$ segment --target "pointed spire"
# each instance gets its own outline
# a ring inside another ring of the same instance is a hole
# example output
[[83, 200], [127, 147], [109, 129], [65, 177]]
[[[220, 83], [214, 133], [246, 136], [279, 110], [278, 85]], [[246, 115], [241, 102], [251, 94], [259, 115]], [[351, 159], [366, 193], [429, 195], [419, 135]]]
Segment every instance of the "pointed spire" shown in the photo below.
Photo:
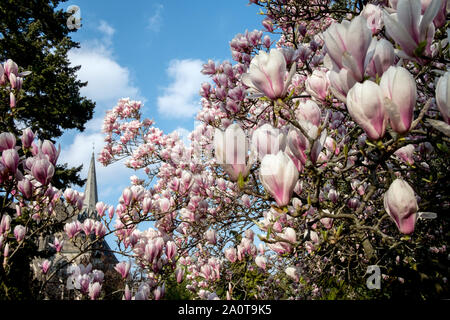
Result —
[[92, 154], [87, 180], [85, 188], [85, 193], [84, 191], [85, 197], [83, 207], [88, 217], [93, 218], [97, 218], [96, 208], [96, 204], [98, 201], [97, 187], [96, 176], [95, 165], [95, 161], [94, 150]]

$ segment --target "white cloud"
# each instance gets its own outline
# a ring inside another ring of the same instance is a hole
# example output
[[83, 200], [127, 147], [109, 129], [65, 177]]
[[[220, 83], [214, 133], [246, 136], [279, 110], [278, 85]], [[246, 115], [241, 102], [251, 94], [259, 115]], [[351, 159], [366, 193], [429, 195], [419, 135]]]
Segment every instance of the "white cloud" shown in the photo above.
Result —
[[191, 117], [200, 109], [200, 98], [198, 94], [202, 82], [206, 82], [210, 79], [205, 75], [201, 74], [203, 62], [197, 59], [186, 59], [184, 60], [172, 60], [169, 64], [167, 71], [168, 76], [173, 79], [171, 84], [165, 88], [163, 95], [157, 98], [157, 104], [159, 113], [165, 116], [173, 118]]
[[81, 94], [98, 103], [115, 103], [115, 101], [123, 97], [137, 98], [139, 94], [139, 89], [132, 84], [130, 72], [127, 68], [120, 65], [111, 57], [110, 51], [103, 47], [83, 47], [79, 49], [72, 49], [68, 55], [72, 65], [80, 65], [81, 67], [77, 73], [78, 79], [83, 82], [87, 81], [89, 84], [81, 89]]
[[147, 28], [154, 32], [159, 32], [161, 27], [162, 21], [162, 19], [161, 14], [163, 9], [163, 5], [161, 4], [156, 4], [156, 8], [153, 14], [148, 20]]
[[98, 25], [98, 30], [104, 34], [109, 37], [111, 37], [114, 35], [115, 31], [115, 29], [105, 21], [103, 20], [101, 20], [99, 26]]

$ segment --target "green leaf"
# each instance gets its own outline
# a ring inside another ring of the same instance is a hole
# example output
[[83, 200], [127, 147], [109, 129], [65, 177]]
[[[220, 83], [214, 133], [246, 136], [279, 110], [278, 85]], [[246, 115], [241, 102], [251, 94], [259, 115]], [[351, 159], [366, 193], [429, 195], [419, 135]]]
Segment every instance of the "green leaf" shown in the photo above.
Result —
[[414, 50], [414, 54], [419, 57], [422, 56], [427, 44], [427, 41], [425, 40], [421, 42], [420, 42], [418, 47]]
[[240, 189], [244, 189], [243, 188], [245, 185], [244, 177], [243, 177], [242, 173], [239, 173], [238, 179], [237, 183], [238, 181], [238, 185]]
[[437, 148], [441, 151], [445, 153], [448, 153], [449, 151], [448, 147], [445, 143], [441, 144], [442, 143], [437, 143]]

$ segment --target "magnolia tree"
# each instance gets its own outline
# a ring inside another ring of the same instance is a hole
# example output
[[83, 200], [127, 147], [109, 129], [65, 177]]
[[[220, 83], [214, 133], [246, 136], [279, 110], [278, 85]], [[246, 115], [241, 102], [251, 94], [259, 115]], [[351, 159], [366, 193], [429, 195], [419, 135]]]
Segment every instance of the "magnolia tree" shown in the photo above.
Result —
[[[237, 35], [230, 43], [233, 63], [208, 61], [201, 72], [211, 77], [211, 82], [202, 84], [200, 90], [202, 107], [197, 116], [200, 123], [189, 136], [189, 145], [185, 145], [175, 132], [166, 136], [150, 119], [143, 118], [142, 102], [122, 98], [106, 115], [103, 126], [106, 145], [98, 158], [105, 166], [124, 158], [127, 167], [144, 171], [148, 179], [131, 178], [132, 185], [124, 190], [118, 204], [111, 206], [98, 202], [97, 209], [106, 227], [103, 235], [114, 232], [120, 252], [131, 258], [115, 266], [123, 281], [123, 299], [161, 299], [181, 290], [185, 297], [199, 299], [351, 299], [393, 297], [437, 298], [448, 297], [449, 254], [447, 250], [449, 195], [450, 84], [448, 23], [446, 17], [450, 7], [447, 0], [349, 1], [252, 1], [266, 16], [263, 22], [264, 29]], [[83, 266], [75, 266], [73, 271], [75, 287], [84, 288], [81, 293], [93, 299], [99, 297], [102, 283]], [[65, 230], [74, 235], [85, 230], [84, 224], [73, 222]], [[10, 170], [7, 160], [10, 152], [4, 152], [4, 170]], [[146, 230], [139, 225], [146, 220], [154, 225]], [[130, 274], [134, 269], [141, 275], [138, 280]]]

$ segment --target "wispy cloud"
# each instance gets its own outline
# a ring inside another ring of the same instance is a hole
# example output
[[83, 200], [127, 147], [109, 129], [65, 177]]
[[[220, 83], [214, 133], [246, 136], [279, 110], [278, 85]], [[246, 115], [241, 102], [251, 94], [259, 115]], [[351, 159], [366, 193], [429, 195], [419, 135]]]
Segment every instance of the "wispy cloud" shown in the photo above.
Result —
[[155, 6], [155, 10], [152, 15], [152, 16], [149, 17], [147, 27], [150, 30], [154, 32], [159, 32], [162, 24], [162, 16], [161, 16], [163, 8], [164, 8], [162, 4], [156, 4]]
[[101, 19], [99, 26], [98, 25], [98, 30], [107, 36], [111, 37], [114, 35], [115, 31], [115, 29], [109, 24], [106, 21], [102, 20]]
[[157, 98], [158, 112], [166, 117], [175, 118], [182, 118], [191, 117], [199, 110], [200, 104], [200, 98], [198, 94], [202, 82], [206, 82], [210, 79], [201, 73], [203, 61], [196, 59], [186, 59], [184, 60], [172, 60], [169, 64], [167, 71], [168, 76], [173, 79], [171, 83], [164, 90], [163, 94]]

